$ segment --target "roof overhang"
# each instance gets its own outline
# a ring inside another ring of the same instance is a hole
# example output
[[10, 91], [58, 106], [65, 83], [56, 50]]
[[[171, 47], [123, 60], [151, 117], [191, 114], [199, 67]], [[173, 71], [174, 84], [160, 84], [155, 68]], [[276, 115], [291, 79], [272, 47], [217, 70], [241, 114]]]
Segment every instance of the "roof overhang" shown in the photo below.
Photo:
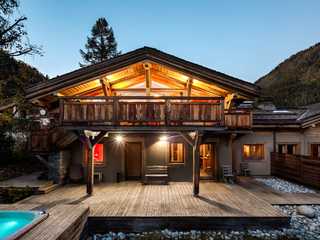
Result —
[[148, 61], [163, 65], [192, 76], [200, 78], [208, 83], [216, 85], [233, 92], [239, 93], [240, 95], [252, 98], [259, 96], [260, 88], [254, 84], [238, 79], [202, 66], [179, 58], [169, 54], [165, 53], [153, 48], [144, 47], [103, 62], [79, 69], [63, 75], [55, 77], [48, 81], [43, 83], [40, 83], [27, 89], [27, 99], [37, 99], [76, 85], [90, 81], [104, 75], [143, 61]]

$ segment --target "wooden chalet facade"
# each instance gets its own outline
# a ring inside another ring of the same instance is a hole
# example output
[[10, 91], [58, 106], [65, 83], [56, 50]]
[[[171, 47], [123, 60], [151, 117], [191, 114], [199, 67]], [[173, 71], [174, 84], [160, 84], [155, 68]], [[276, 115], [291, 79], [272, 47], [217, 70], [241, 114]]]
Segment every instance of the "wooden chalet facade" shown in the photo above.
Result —
[[[314, 168], [320, 166], [317, 162], [320, 158], [320, 104], [289, 110], [278, 110], [268, 103], [256, 104], [254, 108], [252, 103], [259, 95], [259, 88], [255, 85], [176, 57], [152, 48], [144, 47], [104, 62], [79, 69], [44, 82], [27, 89], [27, 99], [37, 106], [36, 114], [32, 115], [35, 124], [30, 136], [30, 150], [49, 165], [49, 178], [58, 183], [69, 181], [82, 181], [87, 183], [87, 193], [92, 194], [94, 181], [115, 182], [130, 180], [139, 180], [144, 183], [155, 182], [166, 183], [172, 181], [193, 181], [193, 194], [199, 194], [199, 181], [208, 179], [219, 180], [222, 175], [222, 168], [231, 168], [233, 172], [241, 173], [241, 163], [247, 164], [251, 175], [287, 175], [286, 167], [298, 162], [295, 166], [301, 174], [308, 172], [309, 178], [302, 178], [301, 182], [319, 181], [320, 176]], [[4, 109], [13, 106], [7, 105], [0, 108]], [[292, 155], [304, 155], [298, 157]]]
[[95, 176], [103, 181], [117, 181], [135, 179], [143, 181], [149, 176], [167, 176], [166, 181], [193, 181], [195, 196], [199, 191], [199, 179], [219, 179], [221, 165], [232, 165], [232, 144], [237, 134], [244, 134], [252, 131], [252, 111], [244, 103], [257, 97], [259, 93], [258, 86], [184, 60], [152, 48], [144, 47], [104, 62], [73, 71], [27, 89], [27, 98], [42, 109], [39, 119], [49, 119], [51, 123], [32, 133], [30, 146], [34, 153], [47, 157], [47, 161], [52, 165], [55, 172], [52, 176], [58, 182], [63, 181], [67, 175], [82, 175], [86, 181], [88, 193], [92, 193], [92, 187]]

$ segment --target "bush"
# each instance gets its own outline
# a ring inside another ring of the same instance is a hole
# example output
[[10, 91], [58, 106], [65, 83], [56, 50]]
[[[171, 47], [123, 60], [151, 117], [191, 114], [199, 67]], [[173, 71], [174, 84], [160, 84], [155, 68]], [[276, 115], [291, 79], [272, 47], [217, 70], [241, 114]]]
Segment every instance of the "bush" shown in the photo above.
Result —
[[34, 191], [31, 187], [27, 186], [27, 187], [20, 188], [12, 187], [3, 189], [0, 193], [2, 200], [3, 203], [14, 203], [21, 200], [26, 198], [30, 196], [34, 193]]

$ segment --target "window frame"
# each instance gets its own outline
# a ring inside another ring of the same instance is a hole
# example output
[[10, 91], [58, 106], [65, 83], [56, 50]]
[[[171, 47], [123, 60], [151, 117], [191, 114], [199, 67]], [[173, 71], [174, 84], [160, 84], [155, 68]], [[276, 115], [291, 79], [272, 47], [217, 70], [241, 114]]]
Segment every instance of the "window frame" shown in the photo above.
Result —
[[[285, 152], [282, 152], [281, 154], [297, 155], [299, 155], [301, 153], [300, 150], [300, 143], [295, 142], [291, 143], [293, 142], [278, 142], [277, 145], [277, 153], [280, 153], [279, 149], [280, 149], [279, 146], [281, 145], [285, 146]], [[291, 153], [293, 154], [288, 153], [288, 145], [295, 145], [296, 147], [296, 153]]]
[[[309, 142], [309, 154], [310, 158], [314, 159], [316, 160], [320, 160], [320, 142]], [[318, 157], [314, 158], [313, 158], [312, 153], [312, 145], [317, 145], [318, 147]]]
[[[263, 143], [244, 143], [246, 144], [242, 144], [242, 159], [243, 161], [254, 162], [259, 162], [264, 161], [266, 160], [265, 155], [265, 144]], [[245, 157], [244, 150], [244, 148], [247, 144], [249, 147], [249, 152], [251, 155], [251, 147], [256, 145], [258, 146], [262, 146], [262, 154], [261, 158], [255, 158], [251, 156], [252, 157]]]
[[[186, 147], [184, 142], [180, 141], [176, 141], [172, 142], [169, 142], [168, 147], [169, 145], [169, 152], [168, 150], [169, 154], [168, 163], [170, 165], [184, 165], [186, 162]], [[171, 159], [172, 156], [171, 147], [172, 144], [182, 144], [183, 147], [182, 158], [183, 161], [181, 162], [172, 162]]]
[[[101, 144], [103, 147], [102, 151], [103, 153], [103, 161], [101, 162], [94, 162], [94, 166], [97, 167], [102, 167], [106, 166], [106, 159], [105, 148], [105, 144], [103, 143], [97, 143], [94, 147], [99, 144]], [[83, 162], [86, 167], [87, 164], [87, 157], [88, 151], [84, 144], [83, 146], [84, 152], [83, 156], [84, 156]], [[94, 151], [94, 149], [92, 149], [92, 158], [94, 161], [94, 155], [93, 157]]]

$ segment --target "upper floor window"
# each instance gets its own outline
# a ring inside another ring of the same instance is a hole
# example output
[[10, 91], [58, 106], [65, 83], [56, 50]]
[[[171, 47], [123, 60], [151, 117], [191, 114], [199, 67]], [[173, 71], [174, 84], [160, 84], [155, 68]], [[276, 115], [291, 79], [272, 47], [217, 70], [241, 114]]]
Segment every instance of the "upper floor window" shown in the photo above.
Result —
[[289, 154], [294, 154], [292, 155], [298, 154], [298, 144], [278, 144], [278, 153]]
[[315, 143], [317, 144], [313, 143], [315, 144], [310, 144], [310, 155], [312, 159], [319, 159], [320, 157], [320, 143]]
[[243, 159], [246, 160], [263, 160], [264, 158], [264, 144], [244, 144], [243, 147]]
[[177, 142], [174, 142], [170, 143], [170, 151], [169, 149], [170, 154], [169, 159], [169, 163], [184, 163], [185, 161], [185, 154], [184, 143]]

